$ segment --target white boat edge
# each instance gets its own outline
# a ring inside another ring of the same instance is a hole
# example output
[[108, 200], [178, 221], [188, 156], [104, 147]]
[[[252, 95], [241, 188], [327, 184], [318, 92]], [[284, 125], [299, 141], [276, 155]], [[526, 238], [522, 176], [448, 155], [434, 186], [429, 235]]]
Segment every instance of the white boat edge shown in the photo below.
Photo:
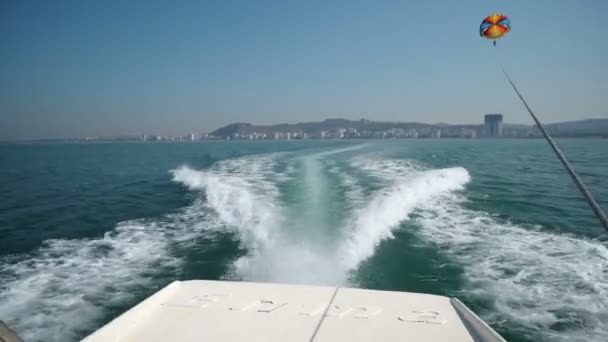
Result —
[[84, 342], [117, 341], [285, 341], [492, 341], [506, 341], [458, 299], [434, 295], [404, 292], [384, 291], [336, 287], [224, 281], [188, 280], [171, 283], [85, 338]]

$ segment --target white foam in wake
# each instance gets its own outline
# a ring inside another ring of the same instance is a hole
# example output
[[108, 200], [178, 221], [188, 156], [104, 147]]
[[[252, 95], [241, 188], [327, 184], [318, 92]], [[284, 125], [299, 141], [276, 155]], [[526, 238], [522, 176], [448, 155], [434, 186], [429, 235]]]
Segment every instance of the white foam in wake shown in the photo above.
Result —
[[206, 205], [215, 212], [223, 225], [216, 226], [216, 228], [230, 231], [235, 234], [247, 254], [234, 261], [234, 276], [246, 280], [300, 283], [322, 283], [333, 282], [333, 272], [323, 272], [319, 266], [323, 259], [323, 252], [304, 241], [292, 241], [284, 229], [285, 221], [282, 208], [278, 203], [278, 191], [275, 186], [276, 177], [272, 167], [274, 162], [271, 157], [253, 157], [222, 161], [208, 171], [197, 171], [184, 166], [173, 171], [174, 181], [184, 184], [191, 189], [203, 191], [206, 197]]
[[[204, 191], [207, 206], [217, 213], [218, 219], [225, 224], [216, 228], [229, 230], [235, 234], [247, 254], [234, 262], [234, 271], [237, 277], [247, 280], [323, 284], [344, 284], [347, 280], [348, 272], [356, 268], [360, 262], [373, 255], [376, 246], [384, 239], [393, 237], [391, 232], [419, 205], [443, 193], [461, 189], [469, 179], [467, 171], [463, 168], [410, 172], [402, 177], [393, 177], [393, 182], [382, 191], [373, 194], [371, 198], [364, 198], [341, 227], [335, 227], [339, 232], [337, 241], [317, 241], [313, 232], [300, 234], [295, 239], [288, 228], [302, 225], [294, 220], [309, 220], [305, 217], [288, 217], [286, 208], [281, 205], [272, 166], [274, 162], [272, 158], [260, 156], [222, 161], [209, 170], [197, 171], [184, 166], [173, 171], [174, 180], [194, 190]], [[317, 167], [328, 167], [331, 172], [340, 176], [349, 197], [349, 188], [363, 196], [351, 176], [339, 173], [339, 167], [333, 162], [321, 163], [317, 160], [323, 156], [316, 154], [305, 158], [301, 165], [309, 176], [322, 177], [321, 173], [308, 170]], [[326, 195], [318, 184], [319, 179], [308, 180], [310, 196], [321, 197]]]
[[[279, 215], [275, 205], [277, 190], [270, 181], [266, 180], [266, 174], [270, 172], [269, 160], [243, 158], [220, 162], [213, 170], [205, 171], [197, 171], [185, 166], [172, 171], [173, 181], [181, 183], [194, 190], [201, 190], [205, 192], [206, 198], [205, 204], [216, 212], [221, 221], [238, 236], [240, 242], [250, 253], [249, 257], [254, 257], [273, 247], [277, 233]], [[218, 226], [214, 228], [222, 228], [225, 226]]]
[[407, 219], [414, 209], [437, 196], [449, 192], [462, 189], [470, 178], [468, 172], [463, 168], [458, 167], [454, 168], [425, 171], [414, 173], [408, 173], [408, 177], [402, 179], [397, 175], [393, 177], [394, 183], [374, 196], [369, 204], [355, 214], [349, 230], [349, 234], [341, 249], [342, 263], [348, 269], [354, 269], [362, 261], [373, 255], [376, 247], [382, 240], [393, 237], [392, 230], [398, 227], [399, 223]]
[[66, 341], [77, 340], [83, 332], [95, 328], [110, 309], [120, 307], [134, 300], [134, 291], [151, 286], [151, 275], [175, 271], [181, 261], [170, 254], [169, 245], [172, 241], [184, 241], [192, 239], [203, 227], [196, 224], [200, 219], [198, 210], [190, 208], [179, 213], [166, 217], [166, 222], [150, 222], [143, 220], [128, 221], [118, 224], [116, 228], [97, 239], [48, 240], [36, 251], [28, 255], [22, 255], [19, 260], [0, 260], [0, 317], [17, 330], [26, 341]]
[[423, 228], [418, 232], [430, 243], [440, 246], [465, 268], [468, 296], [493, 303], [495, 310], [484, 315], [490, 322], [510, 324], [514, 322], [524, 329], [523, 333], [532, 339], [571, 341], [592, 341], [608, 340], [608, 247], [605, 243], [529, 229], [498, 222], [485, 213], [464, 209], [460, 203], [464, 200], [452, 193], [425, 204], [416, 220]]
[[[496, 325], [506, 324], [532, 340], [588, 341], [608, 340], [608, 247], [606, 243], [560, 234], [556, 234], [497, 221], [487, 213], [466, 209], [464, 195], [455, 190], [468, 181], [468, 174], [461, 168], [424, 171], [420, 165], [402, 160], [359, 158], [353, 164], [388, 183], [404, 175], [414, 180], [401, 186], [404, 194], [410, 192], [416, 199], [405, 197], [393, 201], [388, 198], [398, 198], [398, 193], [388, 192], [385, 196], [386, 200], [377, 199], [377, 205], [370, 205], [368, 217], [359, 226], [369, 228], [360, 230], [368, 233], [354, 235], [353, 243], [361, 247], [358, 252], [366, 256], [373, 252], [373, 242], [390, 236], [390, 230], [378, 228], [389, 226], [400, 218], [398, 213], [408, 212], [410, 200], [417, 203], [413, 215], [414, 223], [420, 227], [417, 233], [428, 243], [437, 246], [464, 268], [466, 284], [464, 295], [490, 304], [493, 308], [483, 314], [484, 318]], [[430, 177], [426, 183], [415, 180], [416, 174], [431, 175], [436, 172], [444, 172], [443, 177]], [[353, 265], [362, 256], [354, 255], [350, 260]]]
[[388, 159], [376, 154], [363, 154], [365, 155], [356, 156], [352, 161], [352, 166], [368, 173], [371, 175], [378, 177], [387, 181], [391, 181], [395, 180], [395, 177], [402, 178], [406, 178], [412, 173], [422, 171], [424, 170], [420, 164], [413, 160], [407, 159]]
[[[394, 183], [383, 191], [366, 198], [352, 177], [344, 175], [342, 185], [363, 197], [351, 219], [335, 229], [346, 231], [336, 235], [336, 241], [321, 243], [305, 233], [296, 237], [290, 229], [292, 225], [280, 199], [277, 183], [282, 181], [275, 170], [276, 156], [270, 155], [227, 160], [217, 163], [209, 170], [197, 171], [184, 166], [172, 171], [173, 180], [193, 190], [202, 192], [204, 197], [177, 213], [153, 220], [135, 220], [119, 223], [115, 229], [96, 239], [49, 240], [32, 253], [0, 261], [0, 317], [14, 327], [29, 341], [61, 341], [78, 339], [85, 332], [98, 326], [109, 312], [132, 302], [137, 291], [149, 291], [153, 281], [164, 274], [168, 279], [174, 276], [182, 261], [173, 254], [172, 247], [190, 243], [209, 230], [229, 230], [237, 236], [246, 254], [233, 262], [235, 277], [249, 280], [323, 284], [344, 284], [348, 270], [356, 268], [359, 262], [372, 255], [375, 246], [383, 239], [391, 236], [391, 232], [415, 207], [437, 195], [460, 188], [469, 179], [466, 170], [459, 168], [423, 172], [403, 178], [393, 177]], [[317, 159], [348, 151], [340, 150], [316, 156], [304, 166], [311, 168], [328, 166], [324, 163], [317, 163]], [[324, 186], [317, 185], [317, 196], [324, 196]], [[309, 177], [323, 177], [323, 172], [308, 172]]]

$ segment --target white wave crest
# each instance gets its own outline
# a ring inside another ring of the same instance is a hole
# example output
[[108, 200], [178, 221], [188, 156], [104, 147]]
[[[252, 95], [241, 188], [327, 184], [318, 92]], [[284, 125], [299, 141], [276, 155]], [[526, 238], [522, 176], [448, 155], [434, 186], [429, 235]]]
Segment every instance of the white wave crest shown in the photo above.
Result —
[[408, 172], [408, 177], [402, 179], [393, 176], [394, 183], [375, 195], [367, 206], [355, 213], [348, 235], [341, 249], [342, 263], [348, 270], [353, 269], [362, 261], [372, 256], [378, 244], [384, 239], [393, 238], [392, 230], [398, 227], [399, 223], [407, 219], [414, 209], [437, 196], [452, 191], [461, 190], [471, 177], [464, 168], [457, 167], [453, 168], [415, 172]]
[[291, 241], [282, 228], [285, 224], [281, 206], [278, 203], [278, 192], [273, 181], [278, 181], [272, 171], [272, 158], [257, 157], [223, 161], [209, 171], [196, 171], [184, 166], [173, 171], [174, 181], [184, 184], [191, 189], [203, 191], [206, 197], [206, 205], [215, 212], [223, 225], [219, 225], [215, 228], [228, 230], [236, 235], [246, 255], [235, 260], [233, 267], [234, 276], [240, 279], [262, 281], [297, 282], [324, 282], [323, 276], [316, 271], [320, 253], [302, 241]]
[[[277, 191], [270, 182], [266, 181], [262, 171], [264, 164], [258, 163], [252, 160], [249, 164], [237, 159], [233, 161], [221, 163], [215, 170], [207, 171], [197, 171], [185, 166], [172, 171], [173, 181], [181, 183], [191, 189], [204, 191], [206, 195], [205, 205], [215, 211], [222, 222], [238, 236], [240, 242], [250, 253], [250, 257], [260, 254], [266, 249], [271, 248], [277, 231], [279, 215], [273, 201]], [[224, 226], [218, 226], [210, 228], [221, 228]], [[237, 163], [240, 167], [235, 166]]]

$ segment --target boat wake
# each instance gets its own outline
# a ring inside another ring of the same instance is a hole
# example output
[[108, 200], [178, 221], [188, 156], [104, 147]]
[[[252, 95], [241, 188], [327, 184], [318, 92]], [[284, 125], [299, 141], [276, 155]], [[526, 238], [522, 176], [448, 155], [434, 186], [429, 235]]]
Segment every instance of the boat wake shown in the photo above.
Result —
[[[532, 226], [517, 226], [484, 212], [467, 209], [464, 187], [471, 179], [465, 168], [430, 169], [409, 160], [393, 160], [376, 156], [349, 158], [348, 166], [332, 158], [314, 160], [318, 167], [328, 169], [329, 173], [339, 178], [344, 191], [343, 202], [357, 202], [344, 208], [349, 212], [335, 229], [333, 240], [319, 245], [310, 235], [291, 240], [288, 226], [299, 226], [297, 221], [306, 218], [289, 216], [285, 208], [294, 204], [281, 202], [280, 190], [274, 186], [272, 172], [253, 178], [217, 171], [198, 172], [187, 168], [176, 169], [174, 179], [206, 194], [213, 209], [224, 216], [226, 212], [247, 217], [255, 213], [258, 217], [240, 222], [229, 216], [224, 221], [247, 232], [238, 234], [249, 254], [235, 262], [236, 276], [245, 280], [327, 284], [356, 285], [348, 278], [361, 262], [372, 256], [382, 241], [393, 238], [393, 231], [400, 228], [400, 223], [407, 220], [416, 228], [415, 232], [427, 245], [436, 247], [462, 269], [465, 286], [460, 295], [473, 302], [480, 303], [483, 316], [497, 328], [504, 326], [532, 339], [575, 340], [604, 339], [608, 337], [608, 258], [608, 247], [602, 242], [544, 231]], [[381, 184], [374, 190], [366, 192], [358, 178], [363, 174], [374, 178]], [[232, 201], [214, 201], [218, 196], [223, 199], [236, 198], [246, 201], [246, 205]], [[235, 176], [242, 183], [227, 190], [223, 186], [233, 181]], [[317, 196], [330, 196], [328, 187]], [[316, 193], [319, 187], [309, 184], [311, 193]], [[244, 207], [249, 209], [246, 213], [239, 213]], [[316, 172], [315, 177], [322, 178], [322, 173]]]
[[[481, 315], [497, 329], [506, 326], [531, 340], [544, 340], [583, 341], [608, 340], [608, 245], [598, 241], [545, 231], [533, 226], [520, 226], [500, 220], [487, 213], [466, 208], [466, 195], [458, 191], [449, 191], [419, 201], [410, 221], [417, 227], [416, 234], [430, 245], [438, 248], [464, 270], [465, 287], [459, 296], [466, 296], [467, 300], [486, 304]], [[398, 176], [404, 174], [414, 174], [423, 168], [413, 163], [401, 160], [380, 160], [363, 164], [359, 160], [357, 165], [382, 178], [389, 184]], [[431, 169], [422, 173], [437, 172]]]
[[[391, 231], [410, 215], [417, 206], [443, 193], [462, 189], [470, 177], [464, 168], [454, 168], [419, 172], [406, 179], [399, 179], [392, 185], [374, 193], [335, 226], [325, 228], [334, 230], [319, 236], [318, 229], [324, 222], [310, 222], [311, 218], [325, 215], [326, 206], [318, 204], [332, 195], [324, 182], [329, 182], [319, 170], [331, 166], [336, 174], [335, 164], [321, 157], [353, 150], [347, 149], [307, 156], [302, 160], [303, 176], [296, 181], [306, 183], [302, 190], [306, 192], [305, 197], [313, 197], [301, 201], [281, 202], [279, 190], [274, 180], [276, 176], [271, 165], [273, 159], [244, 159], [223, 161], [211, 170], [197, 171], [187, 167], [182, 167], [172, 171], [174, 181], [181, 183], [193, 190], [202, 191], [207, 199], [207, 203], [225, 225], [216, 227], [234, 233], [248, 254], [234, 261], [234, 276], [243, 280], [336, 285], [347, 285], [349, 272], [354, 271], [362, 261], [372, 256], [377, 245], [384, 239], [392, 238]], [[360, 191], [354, 181], [345, 174], [344, 180], [353, 191]], [[294, 215], [290, 210], [293, 205], [300, 210]], [[300, 227], [299, 232], [293, 232], [292, 227]], [[341, 201], [349, 200], [349, 196], [342, 196]], [[240, 167], [233, 167], [236, 162]]]
[[459, 167], [432, 169], [411, 160], [396, 159], [370, 154], [357, 147], [311, 154], [303, 152], [250, 156], [219, 161], [203, 171], [183, 166], [170, 171], [172, 179], [197, 197], [190, 206], [159, 218], [124, 221], [100, 238], [47, 240], [37, 251], [0, 260], [0, 317], [16, 328], [27, 341], [62, 341], [77, 340], [113, 315], [140, 299], [134, 293], [149, 293], [177, 276], [187, 260], [175, 253], [176, 245], [183, 249], [203, 248], [195, 244], [201, 236], [224, 235], [235, 240], [243, 252], [226, 262], [224, 278], [273, 282], [357, 286], [356, 273], [362, 262], [372, 257], [385, 240], [394, 239], [396, 229], [410, 229], [425, 244], [445, 255], [463, 272], [464, 285], [461, 295], [468, 301], [479, 305], [483, 317], [499, 330], [504, 326], [534, 340], [603, 340], [608, 338], [608, 247], [600, 242], [509, 223], [484, 212], [468, 209], [465, 187], [472, 180], [466, 169]]
[[0, 318], [16, 329], [24, 341], [69, 341], [78, 340], [97, 326], [109, 312], [119, 313], [126, 303], [132, 303], [138, 299], [137, 292], [150, 293], [150, 288], [155, 288], [159, 277], [173, 278], [183, 261], [172, 255], [170, 246], [176, 243], [187, 244], [207, 228], [204, 224], [206, 214], [200, 210], [200, 201], [192, 206], [158, 220], [141, 219], [122, 222], [102, 237], [90, 239], [57, 239], [45, 241], [39, 249], [31, 253], [0, 258]]

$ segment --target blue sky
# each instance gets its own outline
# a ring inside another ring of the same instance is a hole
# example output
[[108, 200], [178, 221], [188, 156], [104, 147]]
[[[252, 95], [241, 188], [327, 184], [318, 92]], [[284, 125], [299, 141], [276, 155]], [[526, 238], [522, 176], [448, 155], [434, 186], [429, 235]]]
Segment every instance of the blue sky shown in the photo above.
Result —
[[[276, 123], [318, 120], [336, 117], [377, 120], [464, 123], [479, 123], [484, 113], [501, 111], [512, 124], [531, 122], [499, 70], [501, 62], [544, 122], [608, 116], [608, 53], [604, 17], [608, 10], [608, 1], [603, 0], [367, 1], [223, 1], [1, 1], [0, 6], [0, 139], [19, 139], [151, 133], [178, 134], [194, 131], [209, 131], [231, 122]], [[512, 31], [493, 47], [490, 41], [478, 37], [478, 27], [484, 16], [498, 11], [511, 18]]]

